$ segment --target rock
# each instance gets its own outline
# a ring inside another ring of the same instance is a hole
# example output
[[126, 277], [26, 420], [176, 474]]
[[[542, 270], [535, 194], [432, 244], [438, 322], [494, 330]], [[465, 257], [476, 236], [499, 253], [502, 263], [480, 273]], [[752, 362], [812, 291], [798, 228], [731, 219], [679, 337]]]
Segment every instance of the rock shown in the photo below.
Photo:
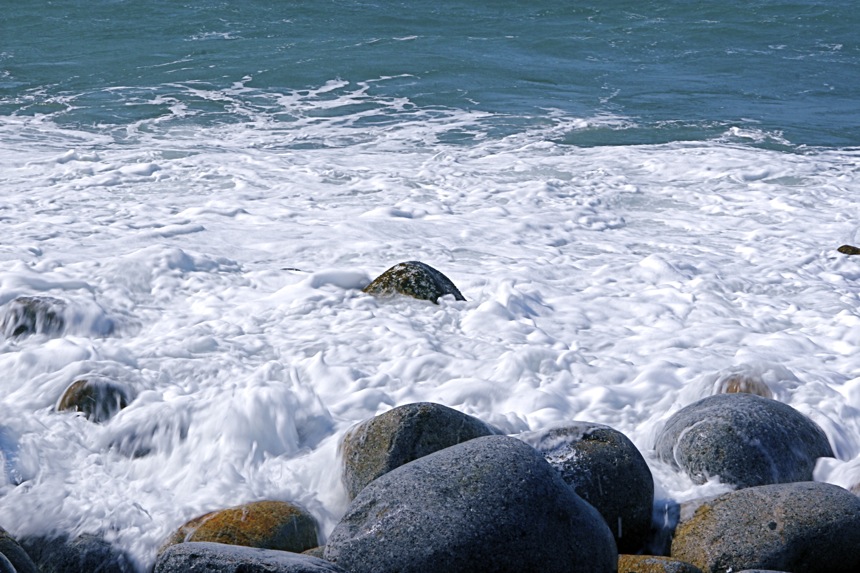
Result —
[[615, 537], [620, 552], [638, 553], [645, 545], [650, 532], [654, 501], [654, 484], [651, 472], [644, 458], [632, 442], [622, 433], [605, 425], [576, 421], [565, 425], [541, 431], [524, 434], [519, 437], [542, 453], [550, 464], [558, 470], [564, 480], [583, 498], [600, 512]]
[[661, 556], [643, 555], [619, 555], [618, 568], [618, 573], [702, 573], [699, 568], [689, 563], [666, 557]]
[[812, 474], [817, 458], [834, 456], [826, 436], [818, 425], [786, 404], [751, 394], [738, 393], [711, 396], [694, 403], [677, 412], [669, 419], [657, 438], [655, 448], [659, 459], [685, 470], [695, 483], [701, 484], [717, 475], [722, 482], [741, 487], [812, 480]]
[[85, 534], [71, 540], [68, 536], [21, 538], [21, 544], [27, 551], [42, 573], [136, 573], [137, 569], [130, 556], [99, 536], [89, 534]]
[[447, 295], [453, 295], [455, 300], [464, 301], [465, 299], [455, 285], [444, 274], [424, 263], [417, 261], [407, 261], [393, 266], [371, 282], [363, 291], [369, 294], [380, 297], [389, 297], [400, 294], [437, 303], [438, 298]]
[[4, 310], [0, 324], [0, 331], [8, 338], [37, 334], [55, 335], [61, 333], [65, 327], [64, 313], [66, 308], [66, 303], [59, 299], [42, 296], [21, 296], [11, 301]]
[[518, 439], [496, 435], [477, 438], [436, 452], [399, 467], [373, 481], [359, 493], [330, 535], [324, 557], [352, 573], [388, 571], [434, 573], [460, 573], [480, 571], [485, 573], [530, 572], [602, 573], [616, 571], [617, 553], [614, 538], [599, 513], [575, 493], [539, 452]]
[[291, 503], [279, 501], [258, 501], [205, 514], [184, 524], [166, 541], [161, 550], [172, 545], [185, 542], [211, 542], [223, 544], [287, 551], [299, 553], [319, 545], [316, 520], [305, 510]]
[[848, 245], [841, 245], [837, 250], [841, 253], [848, 255], [856, 255], [860, 254], [860, 248], [854, 246]]
[[324, 559], [324, 554], [325, 546], [319, 546], [307, 550], [302, 552], [302, 554]]
[[132, 392], [124, 386], [109, 380], [100, 378], [77, 379], [65, 390], [56, 407], [56, 411], [66, 411], [81, 412], [88, 420], [98, 423], [106, 421], [128, 405], [132, 398]]
[[708, 500], [699, 500], [695, 509], [685, 505], [671, 547], [671, 556], [692, 563], [707, 573], [713, 573], [746, 569], [769, 569], [805, 573], [846, 573], [860, 571], [860, 499], [841, 487], [816, 481], [753, 487], [727, 493]]
[[311, 556], [281, 551], [238, 546], [207, 542], [189, 542], [171, 546], [158, 557], [153, 573], [191, 573], [195, 572], [218, 573], [346, 573], [331, 563]]
[[735, 373], [716, 381], [713, 394], [734, 393], [746, 393], [753, 394], [767, 398], [773, 398], [773, 394], [771, 390], [767, 385], [760, 377]]
[[369, 483], [380, 476], [404, 464], [439, 450], [482, 436], [492, 435], [500, 432], [478, 419], [442, 405], [424, 402], [404, 405], [367, 420], [349, 430], [345, 435], [340, 446], [343, 468], [342, 478], [351, 500]]
[[8, 559], [0, 552], [0, 573], [17, 573], [16, 569]]
[[[0, 555], [4, 556], [10, 565], [14, 568], [13, 573], [40, 573], [37, 567], [30, 556], [20, 544], [4, 529], [0, 527]], [[3, 571], [1, 567], [0, 571]]]

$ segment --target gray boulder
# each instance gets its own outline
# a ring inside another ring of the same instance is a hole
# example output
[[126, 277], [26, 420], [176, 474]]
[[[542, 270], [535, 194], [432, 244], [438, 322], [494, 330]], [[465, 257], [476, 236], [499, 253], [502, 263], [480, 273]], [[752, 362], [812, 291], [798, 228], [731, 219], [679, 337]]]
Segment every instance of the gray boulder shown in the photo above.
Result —
[[558, 470], [564, 480], [583, 498], [600, 512], [615, 537], [619, 551], [623, 553], [638, 553], [649, 538], [654, 502], [654, 484], [651, 472], [644, 458], [632, 442], [622, 433], [605, 425], [576, 421], [565, 425], [541, 431], [524, 434], [518, 437], [542, 453], [550, 464]]
[[63, 537], [39, 537], [21, 538], [20, 543], [27, 551], [42, 573], [135, 573], [137, 569], [134, 562], [130, 556], [99, 536], [86, 534], [75, 538]]
[[671, 557], [692, 563], [707, 573], [722, 573], [728, 570], [758, 569], [788, 571], [795, 573], [847, 573], [860, 571], [860, 498], [835, 485], [813, 482], [805, 482], [752, 487], [727, 493], [708, 500], [700, 500], [692, 506], [685, 506], [671, 546]]
[[833, 452], [825, 434], [817, 424], [789, 406], [780, 402], [748, 393], [711, 395], [682, 409], [671, 417], [657, 437], [655, 449], [659, 459], [685, 470], [694, 482], [700, 484], [717, 475], [723, 483], [732, 484], [740, 488], [777, 483], [811, 481], [816, 460], [820, 457], [833, 457]]
[[[7, 531], [0, 527], [0, 555], [3, 555], [13, 569], [13, 573], [38, 573], [40, 572], [30, 556], [25, 550]], [[4, 571], [1, 567], [0, 571]]]
[[345, 573], [344, 570], [324, 560], [306, 555], [275, 550], [245, 547], [208, 542], [188, 542], [171, 546], [158, 557], [153, 573], [316, 573]]
[[8, 303], [3, 311], [0, 321], [0, 330], [8, 338], [18, 337], [36, 334], [56, 335], [63, 331], [66, 324], [64, 316], [66, 309], [65, 301], [51, 297], [41, 296], [20, 296]]
[[372, 482], [359, 493], [331, 534], [324, 552], [325, 558], [353, 573], [396, 571], [400, 573], [461, 573], [480, 571], [487, 573], [580, 573], [615, 573], [618, 557], [614, 538], [599, 513], [575, 493], [536, 450], [519, 440], [504, 436], [487, 436], [477, 438], [428, 455], [395, 469]]
[[361, 423], [347, 432], [340, 445], [343, 468], [342, 477], [350, 499], [354, 498], [367, 484], [382, 475], [404, 464], [439, 450], [482, 436], [500, 433], [478, 419], [442, 405], [433, 403], [414, 403], [398, 407]]
[[363, 291], [369, 294], [380, 297], [390, 297], [400, 294], [437, 303], [439, 297], [452, 294], [455, 300], [464, 301], [464, 297], [450, 279], [440, 272], [427, 264], [417, 261], [407, 261], [393, 266], [371, 282]]

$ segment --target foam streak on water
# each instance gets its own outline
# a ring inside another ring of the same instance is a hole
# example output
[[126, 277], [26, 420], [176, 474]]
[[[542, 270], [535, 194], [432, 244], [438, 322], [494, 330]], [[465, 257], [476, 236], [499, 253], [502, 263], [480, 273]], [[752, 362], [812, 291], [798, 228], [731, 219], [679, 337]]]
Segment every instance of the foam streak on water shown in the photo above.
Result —
[[[214, 125], [183, 123], [183, 106], [169, 101], [163, 115], [125, 127], [79, 130], [42, 115], [0, 117], [0, 306], [22, 295], [44, 295], [67, 301], [74, 317], [59, 337], [41, 335], [0, 341], [2, 389], [0, 524], [17, 535], [55, 530], [102, 533], [148, 565], [160, 543], [181, 523], [206, 511], [261, 499], [286, 499], [305, 505], [329, 532], [346, 507], [336, 456], [337, 441], [350, 425], [400, 404], [423, 400], [444, 403], [516, 434], [567, 420], [600, 421], [626, 433], [645, 454], [656, 476], [658, 497], [684, 499], [719, 489], [720, 485], [695, 486], [651, 457], [654, 434], [671, 413], [711, 391], [715, 379], [732, 371], [760, 377], [779, 398], [820, 423], [840, 459], [820, 464], [816, 478], [848, 486], [860, 480], [860, 260], [835, 252], [840, 244], [857, 242], [860, 150], [805, 148], [780, 152], [758, 144], [779, 135], [732, 128], [714, 140], [621, 147], [577, 147], [563, 144], [565, 134], [592, 129], [623, 129], [634, 120], [616, 116], [575, 117], [556, 111], [527, 128], [493, 136], [503, 117], [484, 112], [418, 107], [401, 98], [370, 98], [365, 85], [334, 80], [315, 90], [250, 95], [242, 83], [217, 93], [198, 91], [198, 98], [235, 102], [238, 121]], [[359, 290], [391, 264], [415, 258], [451, 277], [468, 302], [380, 301]], [[135, 388], [130, 406], [102, 426], [53, 408], [66, 386], [85, 375], [107, 377]], [[91, 325], [111, 323], [109, 335]]]

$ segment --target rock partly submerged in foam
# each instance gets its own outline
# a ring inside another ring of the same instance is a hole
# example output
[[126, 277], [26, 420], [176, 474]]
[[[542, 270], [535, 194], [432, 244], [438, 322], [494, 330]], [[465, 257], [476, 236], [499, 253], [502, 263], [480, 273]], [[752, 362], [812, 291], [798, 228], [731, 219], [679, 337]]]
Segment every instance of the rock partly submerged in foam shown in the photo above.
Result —
[[5, 304], [0, 311], [0, 332], [7, 338], [13, 339], [36, 335], [55, 337], [71, 332], [85, 335], [100, 336], [107, 336], [115, 332], [115, 322], [107, 316], [102, 308], [92, 301], [72, 303], [55, 297], [38, 295], [36, 296], [20, 296]]
[[133, 394], [130, 388], [116, 382], [99, 377], [90, 377], [74, 381], [64, 392], [56, 406], [56, 411], [63, 411], [80, 412], [90, 421], [97, 423], [106, 421], [128, 405], [133, 398]]
[[703, 573], [698, 567], [687, 562], [663, 556], [643, 555], [619, 555], [618, 569], [618, 573]]
[[448, 295], [452, 295], [456, 301], [466, 300], [451, 280], [439, 271], [420, 261], [408, 261], [394, 265], [379, 276], [363, 289], [364, 292], [378, 297], [390, 297], [400, 294], [437, 303], [439, 298]]
[[138, 568], [130, 556], [100, 536], [88, 534], [72, 538], [67, 536], [21, 538], [21, 544], [27, 551], [42, 573], [78, 573], [87, 572], [112, 573], [136, 573]]
[[803, 481], [812, 481], [816, 460], [821, 457], [834, 457], [833, 451], [823, 430], [809, 418], [787, 405], [777, 401], [747, 393], [732, 393], [707, 397], [682, 409], [671, 416], [657, 437], [655, 449], [659, 459], [685, 471], [695, 483], [701, 484], [716, 476], [724, 483], [742, 487]]
[[350, 499], [354, 498], [367, 484], [382, 475], [404, 464], [437, 451], [479, 437], [501, 433], [477, 418], [439, 404], [425, 402], [404, 405], [367, 420], [350, 429], [345, 435], [340, 446], [343, 469], [343, 481]]
[[600, 512], [615, 537], [619, 550], [623, 553], [637, 553], [642, 550], [649, 536], [654, 502], [654, 483], [650, 469], [638, 449], [624, 434], [608, 426], [586, 422], [575, 421], [546, 430], [524, 434], [518, 437], [534, 447], [545, 456], [548, 462], [559, 471], [562, 477], [576, 492]]
[[614, 539], [600, 514], [569, 487], [554, 468], [534, 448], [515, 438], [497, 435], [479, 437], [425, 456], [390, 471], [367, 485], [352, 502], [342, 520], [336, 525], [325, 548], [324, 557], [353, 573], [384, 571], [415, 572], [442, 571], [449, 573], [481, 571], [518, 573], [523, 571], [611, 573], [617, 569], [617, 551]]

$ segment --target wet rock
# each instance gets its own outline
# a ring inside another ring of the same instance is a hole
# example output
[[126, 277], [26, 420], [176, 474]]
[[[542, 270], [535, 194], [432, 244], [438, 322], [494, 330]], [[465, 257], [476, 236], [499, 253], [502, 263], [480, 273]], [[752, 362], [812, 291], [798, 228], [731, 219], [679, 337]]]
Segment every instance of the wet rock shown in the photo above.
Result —
[[42, 573], [136, 573], [137, 569], [130, 556], [99, 536], [86, 534], [76, 538], [62, 537], [34, 537], [21, 539], [21, 544], [27, 551]]
[[380, 297], [389, 297], [400, 294], [437, 303], [438, 298], [447, 295], [453, 295], [455, 300], [464, 301], [465, 299], [455, 285], [444, 274], [424, 263], [417, 261], [407, 261], [393, 266], [371, 282], [363, 291], [369, 294]]
[[722, 573], [728, 570], [759, 569], [789, 571], [796, 573], [846, 573], [860, 571], [860, 498], [835, 485], [815, 482], [768, 485], [743, 489], [685, 505], [671, 547], [671, 556], [692, 563], [707, 573]]
[[96, 423], [106, 421], [128, 405], [132, 398], [132, 393], [128, 388], [112, 381], [101, 378], [89, 378], [75, 381], [66, 389], [56, 406], [56, 411], [64, 411], [81, 412], [89, 420]]
[[299, 553], [319, 545], [316, 521], [305, 509], [291, 503], [279, 501], [259, 501], [208, 513], [192, 520], [181, 526], [162, 546], [162, 551], [168, 546], [185, 542], [208, 542], [294, 552]]
[[205, 542], [189, 542], [171, 546], [158, 557], [153, 573], [189, 573], [199, 571], [209, 573], [345, 573], [344, 570], [324, 560], [306, 555], [281, 551]]
[[620, 555], [618, 563], [618, 573], [702, 573], [699, 568], [689, 563], [666, 557], [661, 556], [643, 555]]
[[615, 537], [620, 552], [638, 553], [645, 544], [650, 532], [654, 497], [654, 484], [651, 472], [646, 462], [634, 444], [623, 434], [608, 426], [586, 422], [572, 422], [565, 425], [541, 431], [524, 434], [518, 437], [542, 453], [550, 464], [558, 470], [566, 483], [600, 512]]
[[[4, 556], [10, 566], [14, 567], [12, 573], [40, 573], [36, 565], [30, 556], [20, 544], [6, 531], [0, 527], [0, 555]], [[0, 571], [4, 571], [1, 566]]]
[[66, 305], [65, 301], [51, 297], [39, 296], [21, 296], [8, 303], [3, 311], [0, 321], [0, 331], [8, 338], [18, 337], [36, 334], [56, 335], [62, 333], [66, 324], [64, 316]]
[[322, 559], [324, 558], [324, 554], [325, 546], [319, 546], [307, 550], [302, 552], [302, 554], [311, 556], [316, 557]]
[[350, 505], [343, 519], [332, 531], [325, 549], [325, 558], [353, 573], [367, 573], [380, 571], [465, 573], [478, 571], [493, 573], [540, 571], [544, 573], [599, 573], [616, 571], [617, 553], [614, 538], [599, 513], [575, 493], [541, 454], [520, 440], [499, 435], [481, 437], [435, 452], [392, 470], [366, 486]]
[[354, 498], [367, 484], [382, 475], [404, 464], [444, 448], [482, 436], [492, 435], [499, 432], [476, 418], [439, 404], [425, 402], [403, 405], [363, 422], [349, 430], [344, 437], [340, 445], [343, 467], [343, 480], [350, 498]]
[[854, 246], [848, 245], [842, 245], [837, 249], [840, 253], [848, 255], [856, 255], [860, 254], [860, 248]]
[[739, 393], [710, 396], [690, 405], [676, 413], [669, 419], [657, 438], [655, 449], [659, 459], [685, 470], [694, 482], [700, 484], [717, 475], [722, 482], [742, 487], [812, 480], [812, 474], [817, 458], [834, 456], [825, 434], [817, 424], [786, 404], [751, 394]]
[[0, 552], [0, 573], [17, 573], [15, 568], [9, 560]]
[[713, 394], [736, 393], [746, 393], [753, 394], [767, 398], [773, 398], [773, 393], [766, 383], [760, 377], [735, 373], [716, 381]]

